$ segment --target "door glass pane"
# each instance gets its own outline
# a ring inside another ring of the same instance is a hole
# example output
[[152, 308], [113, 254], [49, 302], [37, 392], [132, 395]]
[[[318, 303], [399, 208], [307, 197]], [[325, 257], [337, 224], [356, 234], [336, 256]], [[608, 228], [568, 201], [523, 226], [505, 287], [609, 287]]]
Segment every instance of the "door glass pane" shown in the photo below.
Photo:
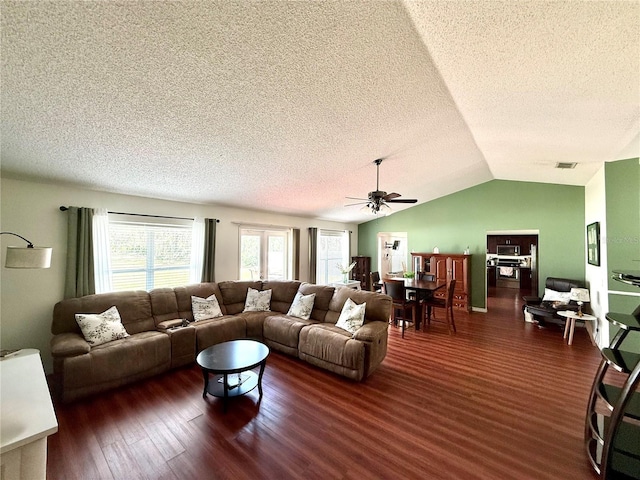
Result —
[[261, 243], [261, 235], [257, 234], [241, 234], [241, 257], [240, 280], [256, 280], [260, 279], [261, 259], [260, 249]]
[[269, 280], [286, 280], [286, 238], [280, 234], [268, 234], [267, 267], [268, 265], [267, 278]]
[[335, 282], [343, 281], [343, 275], [336, 265], [341, 264], [346, 267], [348, 264], [348, 236], [344, 232], [334, 231], [326, 231], [322, 230], [319, 235], [317, 262], [317, 275], [316, 282], [319, 284], [329, 284]]

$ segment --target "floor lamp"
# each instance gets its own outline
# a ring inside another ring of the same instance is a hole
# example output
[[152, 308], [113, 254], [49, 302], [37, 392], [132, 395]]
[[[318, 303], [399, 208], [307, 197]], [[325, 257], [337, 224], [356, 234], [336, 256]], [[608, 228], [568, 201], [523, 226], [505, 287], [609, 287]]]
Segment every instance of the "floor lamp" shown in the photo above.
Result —
[[51, 263], [52, 247], [37, 247], [31, 242], [22, 236], [12, 232], [0, 232], [0, 235], [13, 235], [23, 240], [27, 243], [27, 247], [22, 247], [8, 246], [6, 255], [5, 268], [21, 268], [28, 269], [49, 268]]

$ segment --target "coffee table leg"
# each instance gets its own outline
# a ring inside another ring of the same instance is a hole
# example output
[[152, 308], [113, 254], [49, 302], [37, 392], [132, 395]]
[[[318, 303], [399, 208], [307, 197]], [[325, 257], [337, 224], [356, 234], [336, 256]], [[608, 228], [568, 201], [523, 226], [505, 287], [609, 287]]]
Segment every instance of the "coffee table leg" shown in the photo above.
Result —
[[206, 398], [207, 390], [208, 392], [209, 377], [209, 373], [204, 369], [202, 369], [203, 379], [204, 377], [204, 383], [203, 398]]
[[223, 385], [223, 393], [224, 391], [223, 400], [223, 411], [225, 414], [227, 410], [228, 392], [228, 374], [224, 372]]
[[266, 358], [260, 365], [260, 369], [258, 378], [258, 382], [259, 398], [261, 399], [263, 394], [262, 387], [262, 379], [264, 371], [266, 364]]

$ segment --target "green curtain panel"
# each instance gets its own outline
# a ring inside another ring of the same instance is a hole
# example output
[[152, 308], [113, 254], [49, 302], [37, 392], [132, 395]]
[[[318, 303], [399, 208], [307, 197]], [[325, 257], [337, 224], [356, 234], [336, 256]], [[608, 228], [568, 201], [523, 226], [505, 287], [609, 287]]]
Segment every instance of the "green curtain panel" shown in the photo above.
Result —
[[292, 231], [292, 263], [293, 261], [292, 270], [293, 280], [299, 280], [300, 276], [300, 229], [293, 228]]
[[68, 219], [68, 226], [67, 255], [65, 285], [65, 298], [79, 297], [95, 293], [95, 286], [93, 240], [92, 224], [94, 212], [92, 208], [70, 206], [67, 211]]
[[315, 284], [317, 280], [317, 250], [318, 228], [312, 227], [308, 229], [309, 231], [309, 282]]
[[216, 231], [217, 219], [204, 218], [205, 228], [204, 255], [203, 262], [203, 268], [201, 282], [215, 282], [215, 261], [216, 239]]

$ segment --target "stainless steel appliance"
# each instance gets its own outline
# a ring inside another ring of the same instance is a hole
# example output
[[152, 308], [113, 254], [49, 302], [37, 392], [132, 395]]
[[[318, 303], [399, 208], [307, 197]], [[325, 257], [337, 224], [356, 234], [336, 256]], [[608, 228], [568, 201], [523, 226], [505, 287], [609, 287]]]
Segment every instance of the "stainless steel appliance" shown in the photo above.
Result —
[[516, 256], [520, 255], [520, 246], [518, 245], [497, 245], [497, 254], [500, 255], [512, 256]]

